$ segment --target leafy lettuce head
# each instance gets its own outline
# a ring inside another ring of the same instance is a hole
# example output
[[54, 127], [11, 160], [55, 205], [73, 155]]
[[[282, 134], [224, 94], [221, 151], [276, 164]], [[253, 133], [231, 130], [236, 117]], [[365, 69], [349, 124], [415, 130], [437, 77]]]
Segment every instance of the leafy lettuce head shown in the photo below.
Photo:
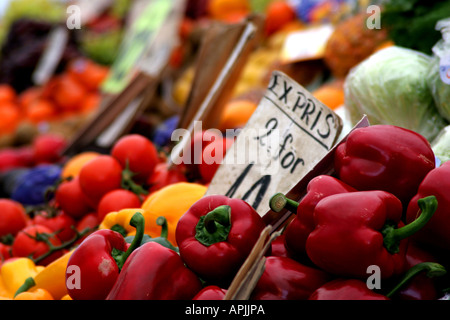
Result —
[[438, 112], [426, 80], [431, 57], [417, 51], [396, 46], [391, 46], [375, 53], [352, 69], [346, 79], [344, 87], [345, 93], [345, 107], [350, 120], [355, 125], [365, 113], [371, 124], [388, 124], [400, 126], [418, 132], [430, 141], [447, 125], [446, 121]]

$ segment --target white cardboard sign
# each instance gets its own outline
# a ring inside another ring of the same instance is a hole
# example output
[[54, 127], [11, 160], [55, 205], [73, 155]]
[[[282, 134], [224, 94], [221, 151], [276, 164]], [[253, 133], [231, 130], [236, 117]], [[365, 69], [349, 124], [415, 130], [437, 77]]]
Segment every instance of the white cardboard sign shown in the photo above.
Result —
[[[307, 90], [283, 73], [278, 71], [274, 71], [266, 92], [248, 123], [239, 133], [233, 145], [228, 151], [224, 160], [210, 184], [206, 195], [221, 194], [234, 198], [239, 198], [248, 202], [263, 217], [269, 209], [269, 201], [272, 195], [278, 192], [287, 192], [313, 168], [332, 148], [336, 142], [342, 129], [342, 121], [339, 116], [326, 106], [313, 97]], [[236, 135], [236, 132], [228, 131], [227, 136]]]

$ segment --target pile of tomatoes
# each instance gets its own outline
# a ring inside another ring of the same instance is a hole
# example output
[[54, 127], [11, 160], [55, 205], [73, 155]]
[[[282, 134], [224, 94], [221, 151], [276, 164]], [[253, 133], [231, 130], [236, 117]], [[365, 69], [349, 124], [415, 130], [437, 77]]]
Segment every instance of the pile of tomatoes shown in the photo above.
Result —
[[98, 64], [86, 58], [77, 58], [69, 63], [63, 73], [54, 75], [44, 86], [38, 86], [30, 87], [24, 91], [19, 93], [14, 90], [10, 85], [4, 84], [0, 85], [0, 117], [2, 120], [0, 123], [0, 135], [5, 134], [14, 134], [18, 126], [23, 122], [27, 122], [35, 125], [42, 122], [57, 121], [71, 116], [84, 114], [93, 110], [99, 105], [101, 97], [100, 92], [100, 86], [109, 73], [109, 68]]
[[[0, 198], [0, 261], [17, 257], [31, 257], [38, 265], [46, 265], [61, 256], [83, 240], [89, 234], [95, 230], [107, 213], [127, 208], [139, 208], [150, 193], [169, 184], [186, 180], [184, 173], [176, 168], [169, 170], [151, 140], [138, 134], [131, 134], [123, 137], [116, 142], [108, 154], [100, 154], [93, 152], [85, 152], [66, 160], [60, 164], [60, 179], [53, 185], [48, 186], [49, 195], [43, 203], [29, 206], [19, 201], [8, 198]], [[40, 163], [34, 167], [43, 169], [49, 166], [55, 167], [59, 164]]]

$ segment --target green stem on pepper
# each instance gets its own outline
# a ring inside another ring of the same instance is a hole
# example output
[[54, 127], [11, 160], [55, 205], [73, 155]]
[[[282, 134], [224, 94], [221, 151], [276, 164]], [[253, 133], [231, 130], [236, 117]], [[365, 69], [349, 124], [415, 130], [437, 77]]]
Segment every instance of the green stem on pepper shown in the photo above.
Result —
[[440, 264], [432, 262], [424, 262], [416, 265], [411, 268], [406, 272], [404, 276], [400, 281], [386, 296], [390, 298], [397, 293], [400, 288], [402, 287], [414, 277], [418, 274], [422, 272], [426, 272], [426, 276], [430, 278], [442, 276], [446, 274], [446, 268]]
[[18, 289], [15, 293], [14, 296], [14, 298], [19, 294], [27, 291], [36, 285], [35, 281], [34, 281], [33, 277], [28, 277], [24, 282]]
[[279, 212], [284, 209], [286, 209], [296, 214], [299, 204], [295, 201], [286, 197], [284, 194], [280, 193], [276, 193], [276, 194], [272, 196], [269, 202], [269, 205], [271, 209], [275, 212]]
[[144, 235], [145, 221], [144, 216], [140, 212], [136, 212], [130, 220], [130, 225], [136, 228], [136, 233], [129, 247], [125, 252], [118, 250], [113, 250], [112, 254], [120, 270], [121, 270], [125, 262], [128, 257], [134, 250], [140, 246]]
[[198, 223], [196, 227], [196, 233], [195, 238], [201, 243], [206, 246], [209, 246], [213, 244], [218, 242], [225, 241], [228, 237], [229, 232], [231, 228], [231, 222], [230, 218], [231, 214], [231, 207], [227, 205], [222, 205], [209, 212], [205, 215], [200, 218]]
[[168, 239], [168, 226], [167, 219], [163, 216], [159, 216], [156, 220], [156, 224], [159, 226], [161, 226], [161, 232], [160, 237]]
[[389, 252], [393, 254], [399, 252], [399, 242], [404, 239], [408, 238], [424, 227], [431, 218], [435, 212], [438, 204], [435, 196], [429, 196], [418, 200], [418, 204], [420, 209], [421, 209], [421, 213], [417, 219], [406, 225], [396, 229], [395, 225], [390, 224], [386, 224], [381, 232], [384, 238], [384, 244], [386, 248]]

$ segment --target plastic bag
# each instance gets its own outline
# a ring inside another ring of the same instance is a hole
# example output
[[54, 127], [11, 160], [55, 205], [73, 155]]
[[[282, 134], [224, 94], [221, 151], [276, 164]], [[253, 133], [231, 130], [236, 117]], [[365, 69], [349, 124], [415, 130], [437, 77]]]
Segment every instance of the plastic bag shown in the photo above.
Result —
[[433, 57], [429, 69], [427, 80], [429, 86], [437, 108], [441, 116], [450, 122], [450, 18], [437, 22], [436, 29], [441, 31], [443, 37], [433, 48]]
[[355, 125], [365, 113], [371, 124], [388, 124], [400, 126], [414, 131], [422, 135], [430, 141], [434, 138], [447, 123], [445, 119], [441, 117], [436, 107], [426, 80], [431, 57], [416, 51], [396, 46], [391, 46], [375, 53], [352, 69], [348, 75], [344, 84], [345, 98], [345, 107], [351, 122]]

